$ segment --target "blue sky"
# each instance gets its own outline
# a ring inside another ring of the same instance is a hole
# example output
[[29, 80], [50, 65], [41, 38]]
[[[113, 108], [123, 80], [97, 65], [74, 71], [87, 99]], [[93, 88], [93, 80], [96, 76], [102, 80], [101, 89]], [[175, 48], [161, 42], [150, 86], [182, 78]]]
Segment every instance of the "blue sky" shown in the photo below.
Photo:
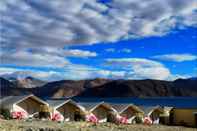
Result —
[[[134, 40], [129, 40], [121, 41], [111, 44], [105, 44], [101, 43], [96, 45], [86, 46], [78, 46], [71, 48], [73, 49], [90, 50], [88, 51], [96, 52], [100, 55], [96, 56], [98, 57], [86, 59], [76, 58], [70, 58], [73, 63], [81, 64], [82, 63], [87, 64], [98, 67], [102, 67], [102, 64], [106, 58], [144, 58], [154, 60], [153, 56], [159, 55], [170, 54], [189, 54], [196, 55], [197, 53], [197, 32], [195, 28], [189, 28], [189, 27], [182, 30], [176, 30], [176, 32], [168, 34], [168, 35], [161, 37], [155, 37], [145, 38]], [[195, 75], [195, 69], [197, 65], [197, 61], [195, 60], [188, 61], [186, 60], [182, 62], [178, 62], [169, 60], [170, 61], [160, 60], [160, 59], [156, 61], [158, 61], [162, 63], [168, 67], [173, 73], [182, 74], [182, 75], [186, 74]], [[126, 49], [131, 51], [123, 51], [126, 50]]]
[[6, 77], [17, 77], [22, 78], [28, 76], [36, 77], [43, 80], [80, 79], [104, 78], [117, 79], [149, 79], [172, 80], [180, 78], [196, 77], [197, 71], [197, 9], [197, 2], [194, 0], [167, 0], [163, 3], [158, 0], [145, 1], [143, 0], [136, 0], [132, 1], [126, 0], [121, 1], [115, 0], [111, 0], [106, 2], [93, 0], [92, 1], [84, 0], [52, 1], [41, 1], [9, 0], [0, 2], [0, 13], [3, 17], [0, 27], [1, 33], [1, 52], [0, 75]]

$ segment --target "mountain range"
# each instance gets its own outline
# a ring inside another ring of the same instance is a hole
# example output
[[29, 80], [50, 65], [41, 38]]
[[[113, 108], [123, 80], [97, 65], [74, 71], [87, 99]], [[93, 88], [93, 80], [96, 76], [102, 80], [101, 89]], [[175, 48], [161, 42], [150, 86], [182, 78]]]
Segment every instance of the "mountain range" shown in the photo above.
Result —
[[197, 78], [185, 79], [178, 79], [174, 81], [153, 80], [149, 79], [141, 80], [119, 80], [103, 79], [99, 78], [90, 80], [65, 80], [49, 82], [44, 81], [31, 77], [27, 77], [23, 79], [19, 79], [9, 78], [6, 79], [2, 77], [0, 77], [1, 96], [14, 95], [21, 95], [31, 93], [41, 97], [52, 97], [56, 98], [61, 97], [70, 97], [74, 96], [87, 97], [150, 97], [171, 96], [169, 97], [178, 96], [182, 96], [197, 97]]

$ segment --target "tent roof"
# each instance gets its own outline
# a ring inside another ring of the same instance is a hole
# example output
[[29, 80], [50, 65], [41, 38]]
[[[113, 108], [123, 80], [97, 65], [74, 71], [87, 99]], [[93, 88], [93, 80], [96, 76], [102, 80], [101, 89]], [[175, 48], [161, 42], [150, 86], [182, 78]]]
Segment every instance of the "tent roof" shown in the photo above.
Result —
[[118, 112], [122, 112], [130, 106], [133, 104], [111, 104], [114, 109]]
[[89, 111], [90, 110], [92, 109], [101, 103], [102, 102], [78, 102], [78, 104], [85, 108], [85, 109]]
[[93, 111], [95, 109], [99, 106], [102, 105], [108, 108], [108, 109], [112, 109], [113, 108], [110, 104], [103, 102], [84, 102], [80, 103], [80, 101], [78, 104], [85, 108], [85, 109], [89, 111]]
[[47, 102], [50, 106], [54, 108], [58, 108], [65, 104], [69, 102], [69, 103], [73, 103], [72, 104], [77, 106], [78, 107], [79, 107], [77, 103], [74, 101], [70, 99], [50, 99], [52, 100], [47, 100]]
[[55, 107], [56, 107], [60, 105], [66, 103], [64, 102], [68, 100], [47, 100], [46, 102], [50, 105], [48, 106]]
[[33, 98], [35, 100], [40, 102], [40, 103], [48, 105], [49, 104], [39, 98], [35, 96], [32, 94], [29, 95], [25, 95], [17, 96], [8, 96], [1, 99], [0, 104], [1, 105], [6, 105], [7, 106], [19, 103], [22, 101], [23, 101], [29, 98]]
[[141, 108], [142, 110], [143, 111], [145, 115], [150, 115], [152, 112], [153, 111], [156, 109], [162, 110], [163, 109], [159, 106], [139, 106], [140, 110]]
[[130, 107], [135, 107], [133, 108], [140, 112], [144, 112], [136, 106], [137, 105], [126, 103], [128, 104], [124, 103], [124, 104], [115, 103], [111, 104], [111, 103], [109, 104], [113, 106], [112, 107], [119, 113], [122, 113], [123, 112]]

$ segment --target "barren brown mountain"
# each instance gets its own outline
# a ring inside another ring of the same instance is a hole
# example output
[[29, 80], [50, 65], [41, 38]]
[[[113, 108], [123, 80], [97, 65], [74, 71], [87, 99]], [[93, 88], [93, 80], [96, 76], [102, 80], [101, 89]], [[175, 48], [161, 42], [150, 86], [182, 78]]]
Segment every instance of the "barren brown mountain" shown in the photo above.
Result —
[[33, 93], [41, 97], [69, 97], [73, 96], [90, 97], [146, 97], [169, 96], [197, 96], [197, 79], [180, 79], [173, 81], [149, 80], [151, 79], [143, 80], [114, 80], [104, 79], [82, 80], [77, 81], [71, 80], [65, 80], [50, 82], [45, 84], [45, 85], [34, 88], [30, 88], [18, 87], [11, 81], [9, 81], [1, 77], [0, 82], [1, 92], [1, 96], [10, 95], [19, 95], [29, 93]]

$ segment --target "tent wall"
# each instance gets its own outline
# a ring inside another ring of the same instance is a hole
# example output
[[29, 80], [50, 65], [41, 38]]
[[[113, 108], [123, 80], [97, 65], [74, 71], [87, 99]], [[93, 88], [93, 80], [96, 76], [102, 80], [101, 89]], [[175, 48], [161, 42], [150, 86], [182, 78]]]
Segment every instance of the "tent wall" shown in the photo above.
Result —
[[80, 112], [80, 109], [76, 106], [70, 103], [67, 103], [65, 104], [56, 110], [59, 112], [64, 116], [65, 121], [74, 121], [75, 119], [75, 117], [76, 113]]
[[19, 106], [14, 104], [13, 107], [14, 108], [9, 111], [13, 112], [27, 112], [25, 109]]
[[15, 105], [19, 106], [24, 110], [30, 115], [32, 114], [40, 111], [40, 106], [43, 105], [43, 104], [37, 101], [30, 97], [31, 98], [28, 98], [25, 100]]
[[133, 123], [133, 121], [135, 117], [136, 113], [139, 113], [131, 107], [130, 107], [128, 108], [123, 112], [120, 114], [122, 116], [128, 118], [128, 122], [131, 123]]
[[151, 119], [152, 119], [154, 124], [159, 124], [160, 114], [162, 114], [161, 111], [160, 111], [156, 109], [154, 110], [153, 111], [150, 115]]
[[163, 113], [164, 114], [160, 115], [160, 124], [169, 125], [170, 125], [170, 118], [171, 120], [170, 116], [170, 112], [172, 109], [172, 107], [164, 107], [163, 109]]
[[197, 112], [197, 109], [173, 109], [171, 112], [171, 118], [174, 118], [170, 121], [173, 122], [170, 124], [179, 125], [191, 126], [195, 127], [196, 125], [194, 112]]
[[121, 116], [123, 116], [129, 118], [134, 116], [136, 111], [132, 108], [130, 107], [128, 108], [122, 113], [121, 112]]
[[110, 110], [101, 105], [99, 106], [91, 112], [95, 115], [96, 115], [96, 116], [99, 120], [99, 122], [107, 122], [107, 117], [110, 111]]

